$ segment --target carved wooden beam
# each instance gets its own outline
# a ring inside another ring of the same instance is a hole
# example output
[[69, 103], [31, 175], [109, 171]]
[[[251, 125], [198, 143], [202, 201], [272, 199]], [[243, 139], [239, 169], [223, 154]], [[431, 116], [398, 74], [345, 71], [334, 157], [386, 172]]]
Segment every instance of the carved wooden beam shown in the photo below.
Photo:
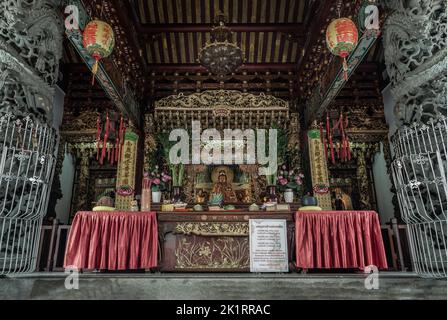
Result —
[[[292, 34], [298, 37], [303, 37], [305, 32], [304, 24], [290, 23], [230, 23], [225, 25], [233, 32], [278, 32]], [[178, 33], [201, 32], [210, 32], [214, 26], [214, 24], [206, 23], [172, 23], [168, 24], [140, 24], [140, 31], [145, 35], [151, 36], [155, 34], [164, 33]]]
[[[327, 72], [323, 75], [322, 79], [313, 92], [312, 96], [308, 100], [306, 105], [305, 120], [306, 124], [309, 125], [315, 120], [321, 117], [326, 109], [336, 97], [345, 85], [347, 82], [344, 78], [341, 60], [337, 59], [332, 59], [331, 63], [328, 65]], [[347, 59], [349, 69], [348, 74], [348, 79], [361, 63], [379, 36], [379, 33], [368, 33], [362, 35], [359, 43], [356, 48]]]
[[[199, 64], [150, 64], [149, 68], [151, 72], [180, 72], [178, 73], [186, 72], [195, 73], [193, 72], [208, 73], [208, 70], [203, 66]], [[239, 68], [237, 72], [244, 71], [248, 71], [252, 72], [259, 71], [283, 71], [287, 72], [296, 70], [296, 65], [292, 63], [246, 63]]]
[[[115, 76], [120, 73], [116, 65], [113, 61], [100, 62], [97, 74], [96, 79], [101, 86], [120, 112], [121, 112], [131, 120], [138, 128], [142, 128], [142, 121], [140, 105], [136, 99], [136, 95], [130, 87], [128, 87]], [[88, 22], [92, 19], [88, 14], [84, 5], [80, 0], [67, 0], [67, 4], [76, 5], [79, 11], [79, 25], [80, 29], [66, 30], [66, 34], [70, 42], [74, 47], [86, 65], [91, 70], [95, 61], [84, 48], [82, 42], [83, 37], [82, 32]]]

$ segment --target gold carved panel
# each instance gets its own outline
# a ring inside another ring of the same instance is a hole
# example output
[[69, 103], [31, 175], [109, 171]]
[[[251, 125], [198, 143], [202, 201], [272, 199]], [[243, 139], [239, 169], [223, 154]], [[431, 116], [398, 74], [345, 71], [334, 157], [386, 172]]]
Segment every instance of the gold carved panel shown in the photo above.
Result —
[[187, 236], [178, 238], [175, 252], [176, 262], [175, 269], [246, 269], [250, 267], [249, 242], [248, 237], [211, 237], [205, 239], [194, 236]]
[[185, 222], [183, 223], [177, 223], [175, 231], [186, 235], [214, 236], [249, 236], [249, 224], [246, 222], [225, 223], [219, 222], [214, 223], [210, 222]]

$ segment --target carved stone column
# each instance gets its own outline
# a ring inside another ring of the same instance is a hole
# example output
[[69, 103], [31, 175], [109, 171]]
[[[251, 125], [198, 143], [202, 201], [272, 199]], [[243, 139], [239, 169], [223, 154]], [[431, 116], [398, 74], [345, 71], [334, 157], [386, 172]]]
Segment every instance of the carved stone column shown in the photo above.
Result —
[[385, 0], [384, 2], [394, 11], [388, 18], [385, 26], [384, 35], [385, 60], [392, 87], [391, 91], [396, 102], [395, 114], [398, 127], [415, 123], [426, 123], [429, 119], [447, 116], [447, 3], [443, 0]]
[[393, 156], [392, 171], [401, 210], [402, 218], [408, 225], [409, 239], [415, 271], [422, 275], [430, 277], [447, 277], [447, 253], [444, 248], [447, 247], [447, 183], [446, 179], [447, 159], [447, 117], [447, 2], [443, 0], [383, 0], [393, 12], [387, 20], [384, 33], [385, 60], [391, 83], [391, 91], [396, 102], [395, 111], [395, 118], [398, 130], [392, 138]]
[[371, 206], [369, 192], [369, 182], [366, 165], [365, 155], [365, 151], [363, 150], [357, 153], [357, 176], [359, 191], [360, 199], [359, 199], [361, 209], [366, 210], [370, 210]]
[[53, 127], [52, 114], [54, 91], [53, 87], [57, 80], [60, 59], [62, 54], [62, 42], [63, 26], [57, 11], [59, 2], [55, 0], [30, 0], [24, 1], [10, 0], [0, 2], [0, 186], [0, 250], [0, 274], [7, 272], [29, 272], [35, 269], [39, 230], [46, 211], [55, 162], [58, 140], [57, 132]]

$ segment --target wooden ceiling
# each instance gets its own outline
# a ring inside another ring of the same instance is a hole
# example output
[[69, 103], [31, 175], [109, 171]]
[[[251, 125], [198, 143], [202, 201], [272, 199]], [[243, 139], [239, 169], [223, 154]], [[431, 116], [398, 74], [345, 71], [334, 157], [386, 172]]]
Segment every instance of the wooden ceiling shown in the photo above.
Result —
[[[218, 14], [223, 13], [227, 19], [229, 28], [233, 31], [233, 42], [238, 44], [244, 53], [247, 64], [271, 64], [296, 63], [299, 49], [299, 42], [304, 36], [304, 30], [303, 25], [308, 4], [306, 0], [194, 0], [136, 0], [137, 4], [134, 8], [138, 19], [140, 34], [144, 41], [145, 57], [149, 66], [160, 64], [196, 64], [198, 55], [201, 49], [210, 39], [210, 31]], [[160, 70], [164, 66], [158, 66]]]
[[[293, 106], [303, 106], [321, 77], [329, 62], [334, 58], [327, 49], [324, 42], [324, 32], [329, 22], [336, 17], [336, 1], [330, 0], [320, 1], [314, 0], [83, 0], [90, 16], [100, 17], [111, 24], [115, 31], [116, 43], [112, 56], [104, 61], [105, 65], [112, 62], [117, 66], [118, 72], [130, 86], [135, 87], [135, 91], [145, 107], [151, 109], [152, 101], [173, 94], [181, 92], [186, 94], [215, 89], [228, 89], [254, 93], [263, 92], [294, 101]], [[196, 61], [200, 50], [210, 38], [210, 32], [215, 22], [215, 18], [221, 11], [227, 18], [227, 26], [233, 31], [233, 40], [245, 53], [246, 63], [234, 73], [223, 78], [219, 78], [211, 74]], [[70, 71], [77, 70], [74, 64], [81, 64], [81, 59], [67, 41], [64, 51], [64, 59]], [[382, 44], [377, 44], [370, 52], [365, 61], [368, 67], [376, 68], [383, 56]], [[362, 0], [343, 1], [342, 12], [344, 16], [353, 16]], [[364, 89], [352, 91], [349, 83], [339, 98], [345, 102], [358, 101], [349, 97]], [[88, 103], [83, 95], [71, 94], [70, 99], [80, 99], [78, 106]], [[105, 100], [102, 105], [107, 106], [109, 102]], [[380, 69], [376, 75], [380, 78]]]

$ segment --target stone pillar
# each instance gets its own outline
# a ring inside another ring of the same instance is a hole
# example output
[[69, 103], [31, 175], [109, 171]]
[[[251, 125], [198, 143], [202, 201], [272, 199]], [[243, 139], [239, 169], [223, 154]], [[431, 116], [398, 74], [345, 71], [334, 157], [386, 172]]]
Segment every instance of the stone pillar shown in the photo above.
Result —
[[39, 230], [46, 211], [55, 162], [58, 142], [58, 134], [53, 125], [52, 115], [54, 88], [58, 75], [59, 63], [62, 53], [63, 26], [57, 11], [59, 2], [55, 0], [1, 1], [0, 6], [0, 207], [0, 273], [30, 272], [35, 269]]
[[383, 0], [392, 12], [384, 27], [385, 60], [391, 84], [391, 92], [396, 103], [395, 110], [395, 118], [398, 129], [395, 135], [391, 138], [393, 151], [392, 171], [402, 217], [408, 226], [409, 239], [415, 271], [422, 275], [432, 277], [447, 277], [447, 254], [444, 248], [447, 246], [447, 183], [446, 179], [447, 159], [447, 117], [447, 2], [443, 0]]

